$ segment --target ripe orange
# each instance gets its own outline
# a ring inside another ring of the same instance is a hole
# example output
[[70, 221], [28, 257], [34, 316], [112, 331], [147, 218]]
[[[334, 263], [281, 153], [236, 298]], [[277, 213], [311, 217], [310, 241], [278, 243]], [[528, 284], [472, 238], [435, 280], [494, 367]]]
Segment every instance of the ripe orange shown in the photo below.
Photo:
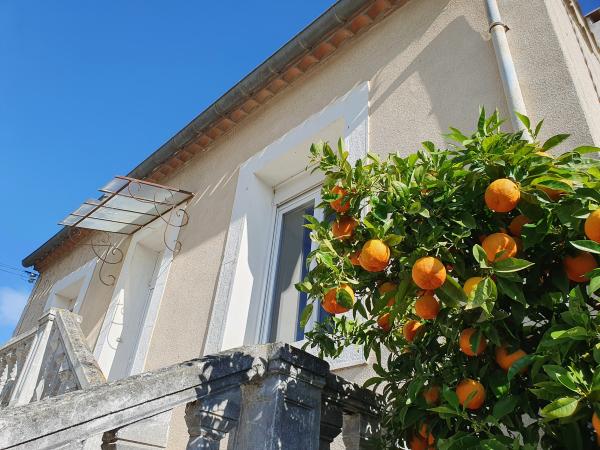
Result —
[[379, 272], [384, 270], [388, 265], [390, 257], [390, 249], [384, 242], [378, 239], [371, 239], [366, 242], [363, 247], [358, 258], [362, 268], [370, 272]]
[[459, 339], [459, 345], [462, 352], [469, 356], [475, 356], [480, 354], [486, 349], [487, 345], [487, 341], [481, 333], [480, 336], [476, 351], [473, 347], [471, 343], [471, 338], [477, 330], [473, 328], [465, 328], [461, 333]]
[[[497, 363], [504, 371], [508, 371], [513, 364], [520, 359], [527, 355], [523, 350], [519, 349], [512, 353], [508, 353], [506, 346], [501, 346], [496, 349], [495, 355], [495, 359]], [[525, 371], [526, 369], [522, 370]]]
[[595, 430], [598, 442], [600, 445], [600, 419], [596, 413], [594, 411], [592, 418], [592, 423], [594, 430]]
[[343, 188], [339, 186], [335, 186], [331, 189], [331, 193], [336, 195], [339, 197], [329, 203], [332, 209], [339, 213], [343, 213], [349, 210], [350, 204], [348, 200], [344, 200], [348, 193], [348, 191]]
[[[495, 233], [490, 235], [483, 241], [482, 246], [486, 253], [488, 261], [492, 262], [497, 261], [501, 261], [514, 256], [517, 254], [517, 246], [515, 240], [505, 233]], [[501, 256], [496, 256], [500, 251], [504, 251]]]
[[432, 320], [436, 318], [438, 313], [440, 309], [440, 304], [436, 299], [431, 291], [426, 291], [423, 295], [418, 298], [415, 303], [415, 311], [416, 315], [423, 319], [428, 320]]
[[338, 290], [342, 289], [349, 293], [352, 299], [352, 302], [354, 302], [354, 292], [347, 284], [343, 284], [338, 288], [334, 288], [329, 290], [325, 295], [323, 299], [322, 306], [325, 311], [331, 314], [335, 314], [347, 312], [349, 309], [338, 304], [336, 297]]
[[377, 321], [378, 326], [384, 330], [385, 332], [389, 332], [391, 330], [390, 317], [390, 313], [385, 313], [378, 318]]
[[467, 296], [467, 298], [476, 287], [478, 283], [484, 279], [483, 277], [471, 277], [465, 281], [463, 288], [464, 291]]
[[593, 255], [587, 252], [581, 252], [575, 256], [567, 256], [563, 259], [563, 263], [568, 279], [575, 282], [586, 282], [590, 279], [584, 275], [598, 267], [597, 263]]
[[360, 252], [361, 251], [355, 251], [348, 255], [351, 263], [355, 266], [359, 266], [360, 264], [359, 260]]
[[431, 406], [436, 405], [438, 404], [440, 397], [440, 387], [436, 385], [432, 385], [423, 391], [423, 395], [427, 404]]
[[430, 435], [430, 437], [433, 441], [429, 443], [426, 439], [423, 438], [418, 435], [413, 435], [409, 443], [410, 450], [432, 450], [436, 448], [433, 444], [434, 440], [433, 436]]
[[485, 203], [493, 212], [508, 212], [515, 208], [520, 198], [520, 190], [516, 183], [506, 178], [502, 178], [494, 181], [488, 186], [485, 192]]
[[600, 243], [600, 208], [591, 213], [588, 217], [585, 222], [584, 229], [586, 235], [589, 239], [594, 241]]
[[[378, 288], [378, 291], [382, 296], [397, 289], [397, 284], [393, 282], [389, 281], [385, 281], [385, 282], [381, 284]], [[390, 305], [388, 302], [388, 306]]]
[[508, 227], [510, 232], [514, 236], [520, 236], [522, 231], [523, 225], [529, 223], [529, 219], [524, 215], [521, 214], [513, 218]]
[[353, 217], [349, 216], [341, 216], [333, 223], [332, 228], [332, 233], [335, 238], [343, 240], [351, 238], [358, 223]]
[[416, 285], [421, 288], [427, 290], [433, 290], [438, 288], [443, 285], [446, 279], [446, 269], [440, 260], [430, 256], [426, 257], [422, 257], [416, 261], [412, 268], [412, 278]]
[[406, 340], [410, 342], [412, 342], [414, 339], [418, 331], [423, 325], [423, 324], [415, 320], [408, 320], [404, 325], [403, 330], [403, 334]]
[[[479, 409], [485, 401], [486, 393], [485, 389], [482, 384], [475, 380], [471, 379], [465, 379], [458, 384], [456, 388], [456, 393], [460, 404], [464, 406], [465, 408], [473, 410]], [[473, 392], [475, 393], [465, 405], [466, 400], [471, 396]]]

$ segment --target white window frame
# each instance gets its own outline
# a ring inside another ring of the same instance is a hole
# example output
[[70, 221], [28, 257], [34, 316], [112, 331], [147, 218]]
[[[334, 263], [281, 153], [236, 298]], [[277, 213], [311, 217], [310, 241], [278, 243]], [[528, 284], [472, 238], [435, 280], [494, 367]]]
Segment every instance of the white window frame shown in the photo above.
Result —
[[[279, 259], [283, 216], [288, 212], [305, 203], [310, 199], [314, 200], [315, 210], [313, 214], [318, 220], [322, 220], [322, 210], [315, 207], [321, 202], [320, 191], [320, 183], [303, 191], [296, 195], [286, 198], [290, 193], [287, 189], [283, 188], [283, 196], [281, 190], [275, 190], [274, 197], [276, 205], [276, 216], [271, 243], [271, 247], [264, 292], [264, 303], [261, 314], [259, 327], [260, 329], [259, 342], [267, 342], [269, 337], [273, 320], [278, 320], [273, 315], [275, 284], [276, 265]], [[313, 328], [314, 324], [318, 317], [319, 309], [314, 307], [311, 317], [307, 323], [306, 328], [307, 331]], [[313, 241], [311, 244], [311, 251], [316, 247]]]
[[81, 309], [98, 260], [94, 258], [68, 275], [54, 283], [48, 296], [44, 309], [44, 313], [48, 311], [53, 307], [67, 309], [62, 300], [60, 293], [64, 291], [74, 284], [81, 282], [81, 286], [79, 290], [73, 306], [72, 312], [78, 314]]
[[[213, 305], [211, 319], [204, 348], [204, 355], [245, 345], [259, 344], [264, 337], [264, 308], [268, 262], [271, 255], [277, 203], [275, 192], [281, 187], [277, 195], [285, 197], [286, 189], [283, 184], [293, 176], [300, 177], [307, 189], [319, 185], [322, 181], [322, 175], [318, 172], [309, 175], [305, 170], [308, 160], [308, 147], [298, 150], [298, 146], [341, 121], [342, 135], [351, 162], [366, 157], [368, 146], [368, 130], [369, 90], [368, 81], [357, 85], [351, 90], [265, 148], [258, 152], [240, 167], [231, 219]], [[341, 367], [364, 362], [364, 357], [350, 356], [348, 365], [342, 361], [335, 365]], [[337, 140], [330, 143], [337, 146]]]

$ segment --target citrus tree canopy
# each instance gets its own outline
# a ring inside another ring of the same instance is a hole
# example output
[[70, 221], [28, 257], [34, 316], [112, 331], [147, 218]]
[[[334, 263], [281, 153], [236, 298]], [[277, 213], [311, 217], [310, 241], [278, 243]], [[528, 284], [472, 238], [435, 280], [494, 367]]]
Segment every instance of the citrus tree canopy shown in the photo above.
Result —
[[519, 116], [532, 139], [527, 141], [521, 132], [503, 133], [497, 113], [487, 117], [482, 109], [475, 132], [469, 137], [453, 127], [447, 139], [456, 143], [440, 150], [431, 142], [423, 142], [423, 149], [410, 155], [390, 154], [385, 160], [373, 154], [351, 165], [341, 142], [335, 150], [326, 143], [314, 144], [310, 150], [317, 169], [325, 173], [321, 205], [328, 219], [321, 222], [307, 215], [307, 225], [318, 247], [309, 255], [310, 272], [296, 288], [309, 294], [311, 301], [301, 317], [304, 327], [314, 308], [323, 307], [332, 315], [307, 332], [307, 345], [318, 348], [322, 356], [338, 357], [346, 346], [360, 346], [374, 361], [375, 376], [365, 383], [382, 393], [383, 427], [380, 448], [400, 448], [405, 441], [411, 449], [595, 448], [600, 415], [600, 320], [598, 316], [600, 284], [600, 162], [589, 156], [600, 148], [580, 147], [555, 157], [548, 152], [569, 137], [560, 133], [541, 143], [537, 139], [542, 123], [534, 127], [526, 116]]

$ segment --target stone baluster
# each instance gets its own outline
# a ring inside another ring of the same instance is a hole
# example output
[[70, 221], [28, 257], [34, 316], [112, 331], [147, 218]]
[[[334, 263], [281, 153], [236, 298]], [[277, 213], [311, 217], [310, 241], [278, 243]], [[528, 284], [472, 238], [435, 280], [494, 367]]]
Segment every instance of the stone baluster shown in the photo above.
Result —
[[329, 364], [317, 358], [287, 346], [275, 345], [269, 357], [265, 375], [241, 386], [241, 404], [239, 424], [237, 428], [235, 446], [235, 450], [266, 450], [276, 448], [291, 450], [319, 450], [319, 431], [321, 417], [321, 394]]
[[337, 436], [341, 433], [343, 425], [343, 406], [332, 396], [325, 392], [323, 394], [321, 409], [320, 434], [320, 450], [329, 450], [331, 444]]
[[0, 406], [4, 407], [8, 405], [10, 398], [14, 385], [17, 373], [17, 362], [16, 353], [13, 348], [6, 354], [6, 366], [5, 370], [6, 374], [3, 378], [4, 378], [4, 385], [0, 394]]
[[241, 391], [239, 385], [221, 392], [212, 393], [186, 405], [185, 419], [190, 436], [187, 448], [189, 450], [219, 450], [222, 441], [226, 436], [228, 438], [227, 447], [231, 448], [233, 439], [229, 440], [229, 436], [233, 437], [232, 432], [238, 424], [240, 412]]

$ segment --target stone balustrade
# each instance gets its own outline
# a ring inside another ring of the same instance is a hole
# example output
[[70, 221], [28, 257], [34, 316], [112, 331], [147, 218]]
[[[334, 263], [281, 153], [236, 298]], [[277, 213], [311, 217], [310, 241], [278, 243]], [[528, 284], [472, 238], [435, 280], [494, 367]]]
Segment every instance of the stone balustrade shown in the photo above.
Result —
[[23, 372], [23, 367], [30, 352], [35, 336], [35, 329], [12, 338], [0, 349], [0, 407], [5, 407], [9, 405], [14, 392], [16, 383]]
[[11, 339], [4, 347], [0, 348], [0, 407], [12, 406], [24, 404], [106, 382], [103, 374], [85, 341], [85, 337], [80, 327], [80, 316], [64, 309], [52, 308], [39, 319], [37, 328]]
[[188, 449], [220, 449], [225, 443], [229, 450], [325, 450], [340, 433], [347, 449], [365, 449], [372, 445], [378, 422], [375, 395], [332, 374], [326, 361], [283, 343], [239, 348], [138, 375], [49, 398], [38, 402], [0, 411], [0, 448], [138, 449], [166, 447], [164, 428], [168, 426], [171, 410], [180, 405], [186, 405], [185, 419], [189, 434]]

